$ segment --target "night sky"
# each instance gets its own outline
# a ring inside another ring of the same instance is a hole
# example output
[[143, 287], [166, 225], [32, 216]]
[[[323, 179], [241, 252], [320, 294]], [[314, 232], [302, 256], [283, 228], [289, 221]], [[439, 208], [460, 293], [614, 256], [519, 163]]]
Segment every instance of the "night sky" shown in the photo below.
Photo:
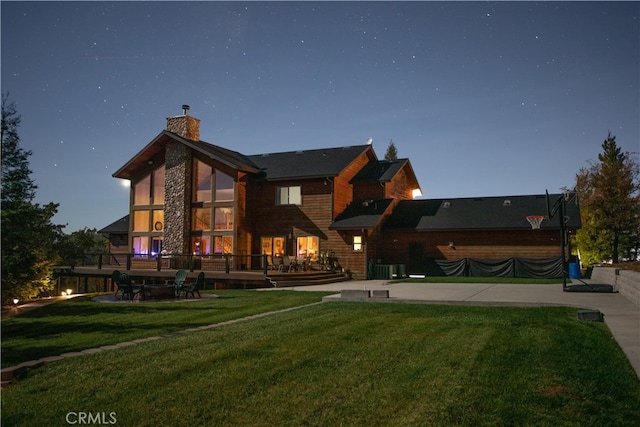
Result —
[[639, 39], [639, 2], [349, 2], [1, 2], [2, 91], [14, 101], [23, 120], [19, 131], [23, 148], [32, 150], [31, 167], [38, 188], [36, 201], [61, 203], [55, 223], [68, 224], [66, 231], [103, 227], [128, 213], [128, 189], [111, 175], [164, 129], [167, 117], [182, 114], [181, 104], [191, 105], [190, 115], [201, 119], [201, 139], [248, 155], [262, 153], [357, 145], [372, 137], [374, 148], [381, 159], [392, 139], [401, 158], [410, 158], [425, 198], [503, 196], [555, 192], [574, 185], [576, 172], [596, 159], [609, 130], [624, 151], [640, 152]]

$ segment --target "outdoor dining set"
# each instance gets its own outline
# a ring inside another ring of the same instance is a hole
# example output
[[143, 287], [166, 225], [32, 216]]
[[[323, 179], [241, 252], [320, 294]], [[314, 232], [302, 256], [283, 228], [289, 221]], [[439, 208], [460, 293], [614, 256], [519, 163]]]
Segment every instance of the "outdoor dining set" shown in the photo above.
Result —
[[116, 299], [120, 293], [120, 300], [134, 300], [158, 298], [175, 298], [179, 299], [182, 296], [187, 299], [189, 296], [201, 298], [200, 291], [204, 286], [204, 282], [205, 276], [204, 272], [200, 272], [194, 282], [190, 283], [187, 282], [187, 270], [181, 270], [177, 271], [173, 281], [166, 281], [165, 284], [148, 284], [144, 283], [138, 284], [126, 273], [115, 270], [112, 274], [112, 278], [113, 282], [117, 287], [115, 294]]
[[292, 272], [313, 270], [332, 271], [341, 268], [332, 250], [327, 252], [321, 252], [315, 259], [309, 256], [293, 257], [286, 255], [282, 255], [268, 256], [267, 258], [270, 270], [275, 270], [279, 272]]

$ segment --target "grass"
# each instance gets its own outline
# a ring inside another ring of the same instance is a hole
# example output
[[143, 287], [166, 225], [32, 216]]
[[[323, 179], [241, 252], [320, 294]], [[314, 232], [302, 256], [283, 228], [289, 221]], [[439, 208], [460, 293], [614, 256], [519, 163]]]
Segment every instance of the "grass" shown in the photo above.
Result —
[[[576, 308], [552, 307], [525, 308], [349, 303], [326, 303], [254, 320], [44, 365], [2, 392], [2, 425], [67, 425], [65, 418], [70, 411], [113, 414], [118, 424], [142, 426], [241, 425], [364, 425], [520, 425], [578, 426], [587, 425], [633, 425], [640, 417], [640, 381], [603, 323], [576, 321]], [[262, 293], [247, 293], [249, 298], [262, 298]]]
[[92, 295], [79, 297], [49, 305], [20, 315], [2, 320], [2, 367], [14, 366], [20, 363], [45, 357], [159, 335], [176, 331], [306, 304], [320, 301], [324, 293], [295, 292], [289, 291], [278, 292], [216, 291], [220, 298], [180, 303], [147, 303], [141, 304], [101, 303], [91, 300]]

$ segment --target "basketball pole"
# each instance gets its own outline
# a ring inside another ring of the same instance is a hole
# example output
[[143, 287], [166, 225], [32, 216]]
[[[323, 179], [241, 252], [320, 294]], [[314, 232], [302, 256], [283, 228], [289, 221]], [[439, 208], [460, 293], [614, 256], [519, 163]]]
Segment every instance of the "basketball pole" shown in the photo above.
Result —
[[561, 237], [561, 246], [562, 268], [563, 291], [567, 291], [567, 282], [568, 268], [566, 256], [566, 250], [567, 242], [565, 218], [565, 203], [564, 196], [560, 196], [554, 203], [553, 207], [550, 207], [548, 190], [545, 190], [546, 195], [547, 213], [550, 221], [559, 211], [559, 225]]
[[558, 200], [560, 213], [559, 217], [560, 225], [561, 241], [562, 253], [563, 275], [563, 291], [567, 291], [567, 284], [568, 266], [566, 254], [567, 244], [566, 228], [565, 217], [565, 204], [564, 197], [561, 196]]
[[567, 200], [563, 194], [557, 199], [552, 207], [550, 207], [549, 200], [549, 195], [547, 190], [546, 194], [547, 210], [549, 221], [557, 214], [559, 214], [559, 224], [561, 236], [561, 242], [563, 273], [563, 292], [589, 292], [612, 293], [614, 292], [613, 285], [603, 284], [592, 285], [585, 282], [578, 278], [582, 285], [577, 285], [567, 286], [568, 266], [566, 251], [568, 246], [568, 242], [566, 226], [566, 204]]

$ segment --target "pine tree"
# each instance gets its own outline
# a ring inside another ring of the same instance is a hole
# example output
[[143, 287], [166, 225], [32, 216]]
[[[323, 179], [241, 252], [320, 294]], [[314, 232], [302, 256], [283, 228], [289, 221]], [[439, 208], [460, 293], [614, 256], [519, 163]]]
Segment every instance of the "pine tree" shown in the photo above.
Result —
[[633, 245], [637, 246], [638, 231], [640, 219], [640, 184], [639, 180], [640, 170], [638, 164], [618, 147], [614, 136], [610, 132], [602, 145], [602, 152], [598, 156], [599, 163], [592, 163], [590, 167], [581, 169], [576, 178], [576, 185], [581, 206], [583, 228], [577, 232], [577, 240], [581, 253], [585, 253], [589, 262], [600, 262], [609, 257], [614, 263], [618, 263], [621, 251], [629, 251]]
[[391, 139], [388, 146], [384, 159], [389, 161], [393, 161], [397, 160], [397, 150], [394, 143], [392, 139]]
[[51, 289], [53, 285], [52, 278], [52, 268], [57, 258], [53, 247], [61, 232], [62, 227], [51, 224], [51, 218], [56, 214], [58, 205], [53, 203], [43, 206], [33, 203], [37, 187], [31, 177], [28, 160], [32, 152], [21, 148], [18, 130], [21, 118], [18, 114], [14, 103], [8, 101], [8, 95], [3, 93], [1, 111], [1, 151], [2, 179], [1, 212], [2, 302], [6, 304], [16, 297], [23, 301]]

